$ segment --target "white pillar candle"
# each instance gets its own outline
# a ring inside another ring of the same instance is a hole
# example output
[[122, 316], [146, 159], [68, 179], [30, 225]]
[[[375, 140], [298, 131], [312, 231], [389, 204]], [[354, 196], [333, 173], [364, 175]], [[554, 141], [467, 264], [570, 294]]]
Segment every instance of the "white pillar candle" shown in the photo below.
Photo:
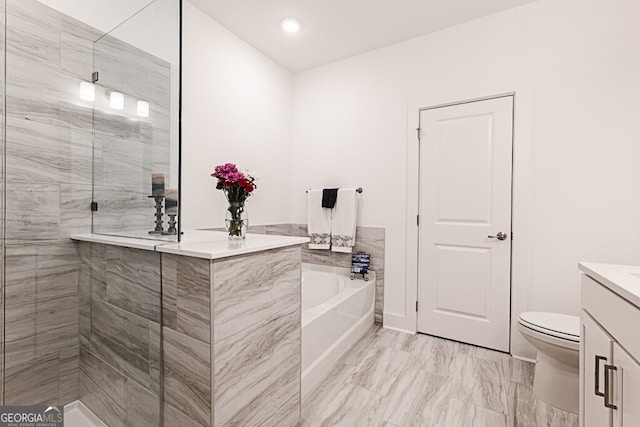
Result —
[[167, 188], [165, 195], [165, 214], [170, 215], [178, 215], [177, 205], [178, 199], [177, 189]]
[[158, 172], [154, 172], [150, 175], [152, 175], [152, 196], [165, 196], [165, 177], [164, 173]]

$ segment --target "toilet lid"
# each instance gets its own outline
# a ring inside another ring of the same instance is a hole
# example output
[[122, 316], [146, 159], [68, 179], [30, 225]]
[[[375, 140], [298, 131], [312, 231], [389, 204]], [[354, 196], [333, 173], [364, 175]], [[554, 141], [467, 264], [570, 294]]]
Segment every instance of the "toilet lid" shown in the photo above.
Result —
[[580, 322], [579, 317], [565, 314], [544, 312], [525, 312], [520, 314], [519, 318], [519, 322], [524, 326], [542, 333], [556, 337], [576, 342], [579, 342], [580, 336]]

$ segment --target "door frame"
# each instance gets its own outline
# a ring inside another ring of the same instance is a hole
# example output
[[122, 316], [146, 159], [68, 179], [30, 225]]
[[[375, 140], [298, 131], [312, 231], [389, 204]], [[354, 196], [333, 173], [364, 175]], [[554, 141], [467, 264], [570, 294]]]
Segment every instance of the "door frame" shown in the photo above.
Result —
[[[514, 135], [515, 101], [515, 93], [508, 93], [475, 99], [465, 100], [461, 100], [457, 102], [440, 105], [419, 108], [418, 113], [419, 118], [418, 120], [420, 129], [422, 126], [420, 119], [421, 112], [457, 106], [480, 102], [500, 99], [505, 98], [511, 98], [512, 105], [511, 116], [511, 145], [510, 182], [510, 186], [509, 190], [510, 196], [509, 214], [510, 218], [509, 231], [509, 238], [510, 240], [513, 228], [513, 157]], [[507, 332], [508, 351], [510, 352], [511, 348], [511, 332], [512, 328], [511, 321], [513, 316], [511, 295], [512, 293], [512, 262], [513, 254], [510, 249], [508, 266], [509, 270], [509, 308]], [[420, 204], [420, 197], [422, 178], [423, 166], [421, 162], [422, 155], [420, 151], [420, 144], [418, 144], [418, 183], [417, 187], [418, 193], [418, 201]], [[418, 261], [418, 265], [416, 266], [418, 279], [420, 276], [420, 239], [418, 235], [417, 253]], [[416, 300], [420, 302], [420, 288], [418, 280], [416, 285], [417, 289], [416, 294]], [[417, 314], [416, 319], [416, 332], [419, 332], [419, 317]], [[420, 226], [418, 222], [418, 234]], [[500, 228], [502, 226], [495, 224]]]
[[[417, 134], [420, 110], [458, 103], [462, 100], [479, 100], [503, 95], [514, 95], [514, 102], [512, 172], [512, 230], [513, 234], [511, 264], [511, 313], [515, 314], [528, 310], [530, 290], [533, 286], [532, 271], [532, 242], [534, 233], [532, 209], [534, 205], [532, 169], [530, 163], [533, 156], [533, 143], [532, 120], [535, 104], [535, 83], [527, 79], [521, 79], [516, 81], [504, 81], [488, 86], [463, 89], [456, 92], [449, 92], [424, 96], [418, 96], [413, 100], [407, 102], [407, 141], [406, 145], [407, 163], [406, 189], [407, 193], [406, 220], [405, 274], [406, 284], [404, 295], [400, 296], [403, 310], [385, 310], [385, 326], [391, 328], [413, 333], [417, 332], [417, 313], [415, 309], [418, 287], [418, 229], [416, 221], [418, 210], [419, 156]], [[535, 350], [518, 333], [514, 323], [517, 316], [511, 315], [511, 355], [525, 359], [535, 359]]]

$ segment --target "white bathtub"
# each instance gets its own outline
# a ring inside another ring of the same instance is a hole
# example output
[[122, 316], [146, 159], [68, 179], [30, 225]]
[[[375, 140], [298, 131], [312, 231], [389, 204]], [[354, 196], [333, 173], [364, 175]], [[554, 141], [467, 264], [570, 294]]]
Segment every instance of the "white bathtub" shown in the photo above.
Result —
[[326, 376], [341, 357], [367, 330], [374, 322], [375, 290], [375, 272], [370, 273], [368, 282], [361, 279], [350, 280], [348, 268], [334, 268], [303, 264], [302, 271], [302, 399], [309, 395]]

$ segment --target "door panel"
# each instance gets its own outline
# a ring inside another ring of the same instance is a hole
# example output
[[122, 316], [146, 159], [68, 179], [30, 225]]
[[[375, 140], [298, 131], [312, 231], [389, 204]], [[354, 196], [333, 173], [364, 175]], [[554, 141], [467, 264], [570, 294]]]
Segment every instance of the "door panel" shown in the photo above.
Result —
[[619, 344], [613, 343], [613, 353], [614, 365], [618, 368], [615, 372], [613, 402], [617, 406], [617, 410], [613, 411], [613, 427], [640, 426], [640, 364], [633, 359]]
[[586, 427], [605, 427], [611, 425], [611, 411], [605, 407], [603, 398], [604, 388], [604, 366], [612, 363], [612, 346], [613, 340], [584, 310], [581, 315], [581, 336], [580, 367], [584, 393], [584, 399], [581, 403], [581, 426]]
[[[436, 269], [438, 273], [436, 279], [436, 300], [435, 309], [438, 313], [487, 319], [487, 288], [490, 282], [487, 266], [487, 257], [491, 256], [487, 248], [473, 248], [457, 246], [436, 245], [437, 263]], [[484, 276], [469, 277], [469, 272], [481, 272], [485, 270]], [[468, 267], [464, 269], [458, 267], [462, 263]], [[466, 294], [468, 298], [460, 298], [460, 294]], [[473, 282], [473, 286], [468, 285]]]
[[[419, 290], [418, 331], [503, 351], [509, 351], [510, 309], [511, 197], [512, 135], [513, 97], [504, 97], [420, 111], [421, 140], [420, 147], [420, 165]], [[487, 237], [502, 232], [510, 237], [504, 240]]]
[[[487, 223], [491, 213], [490, 199], [491, 185], [491, 157], [486, 155], [491, 149], [491, 138], [483, 138], [492, 131], [492, 115], [484, 115], [475, 117], [458, 118], [450, 120], [440, 120], [438, 124], [440, 135], [435, 139], [437, 154], [440, 160], [438, 165], [437, 192], [438, 222], [448, 222]], [[462, 159], [460, 153], [465, 153]]]

